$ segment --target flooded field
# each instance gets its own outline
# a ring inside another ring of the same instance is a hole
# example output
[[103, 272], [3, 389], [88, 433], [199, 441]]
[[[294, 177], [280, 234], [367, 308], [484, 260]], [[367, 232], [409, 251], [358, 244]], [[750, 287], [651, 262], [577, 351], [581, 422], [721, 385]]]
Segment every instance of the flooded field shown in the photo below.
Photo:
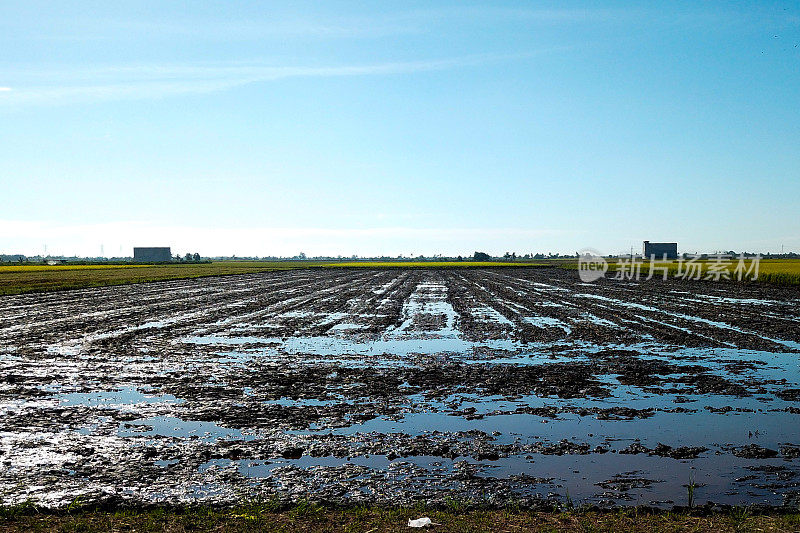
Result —
[[691, 484], [695, 503], [798, 505], [800, 494], [800, 292], [769, 285], [666, 281], [581, 283], [576, 272], [554, 269], [418, 270], [353, 270], [299, 270], [0, 298], [0, 497], [5, 504], [31, 500], [51, 507], [81, 502], [180, 503], [198, 501], [227, 504], [263, 498], [351, 503], [444, 502], [447, 498], [497, 504], [540, 505], [554, 500], [605, 505], [686, 505]]

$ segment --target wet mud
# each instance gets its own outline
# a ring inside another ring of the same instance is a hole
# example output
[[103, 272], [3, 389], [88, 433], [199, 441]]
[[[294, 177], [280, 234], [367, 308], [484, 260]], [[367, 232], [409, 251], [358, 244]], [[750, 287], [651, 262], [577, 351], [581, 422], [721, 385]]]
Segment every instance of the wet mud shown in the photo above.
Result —
[[28, 501], [58, 508], [74, 501], [141, 504], [198, 502], [229, 505], [266, 497], [294, 501], [304, 498], [338, 504], [443, 503], [447, 498], [499, 505], [545, 506], [569, 496], [572, 501], [601, 505], [685, 506], [690, 483], [695, 503], [794, 506], [800, 497], [800, 292], [770, 285], [652, 280], [640, 283], [606, 280], [586, 285], [570, 270], [521, 268], [472, 270], [307, 270], [188, 280], [0, 298], [0, 497], [5, 504]]

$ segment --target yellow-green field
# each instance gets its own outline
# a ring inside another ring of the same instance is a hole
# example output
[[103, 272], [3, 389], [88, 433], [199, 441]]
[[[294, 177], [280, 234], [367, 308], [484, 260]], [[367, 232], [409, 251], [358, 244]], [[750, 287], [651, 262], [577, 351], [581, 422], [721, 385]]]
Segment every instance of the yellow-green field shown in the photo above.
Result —
[[511, 263], [462, 261], [452, 262], [352, 261], [348, 262], [280, 261], [218, 261], [209, 263], [182, 263], [149, 265], [131, 264], [105, 265], [0, 265], [0, 295], [18, 294], [32, 292], [41, 292], [179, 279], [264, 272], [302, 268], [452, 268], [520, 266], [546, 266], [540, 263], [515, 262]]
[[65, 265], [24, 265], [14, 264], [6, 265], [0, 264], [0, 274], [12, 272], [37, 272], [54, 271], [77, 270], [98, 270], [107, 269], [130, 268], [139, 268], [153, 266], [144, 264], [128, 264], [124, 265], [118, 264], [103, 264], [93, 265], [87, 264]]
[[0, 266], [0, 295], [63, 290], [110, 285], [114, 285], [221, 275], [242, 274], [292, 268], [290, 264], [278, 262], [245, 262], [231, 261], [222, 262], [191, 264], [137, 265], [112, 265]]

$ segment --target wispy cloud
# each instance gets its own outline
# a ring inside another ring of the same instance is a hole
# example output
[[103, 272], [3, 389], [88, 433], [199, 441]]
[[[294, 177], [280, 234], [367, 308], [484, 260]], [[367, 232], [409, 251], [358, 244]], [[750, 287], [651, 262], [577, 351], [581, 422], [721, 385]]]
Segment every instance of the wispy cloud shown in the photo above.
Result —
[[8, 92], [12, 90], [10, 87], [0, 87], [0, 92]]
[[421, 61], [391, 62], [357, 65], [319, 66], [277, 66], [243, 62], [177, 65], [129, 65], [79, 69], [42, 70], [18, 73], [19, 77], [28, 81], [0, 99], [0, 106], [7, 108], [41, 105], [56, 105], [121, 100], [165, 98], [184, 94], [220, 92], [244, 85], [294, 78], [319, 78], [398, 75], [476, 66], [493, 62], [531, 57], [534, 53], [513, 55], [477, 55], [454, 58]]

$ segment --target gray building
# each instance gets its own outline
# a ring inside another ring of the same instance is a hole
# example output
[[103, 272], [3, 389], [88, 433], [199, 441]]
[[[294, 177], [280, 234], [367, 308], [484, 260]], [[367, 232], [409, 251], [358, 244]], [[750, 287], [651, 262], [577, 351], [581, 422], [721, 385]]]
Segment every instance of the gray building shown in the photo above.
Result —
[[643, 258], [648, 259], [653, 256], [657, 259], [662, 259], [665, 255], [667, 259], [678, 259], [677, 243], [652, 243], [649, 241], [643, 241]]
[[171, 251], [171, 247], [134, 247], [134, 255], [133, 260], [136, 262], [168, 262], [172, 260]]

